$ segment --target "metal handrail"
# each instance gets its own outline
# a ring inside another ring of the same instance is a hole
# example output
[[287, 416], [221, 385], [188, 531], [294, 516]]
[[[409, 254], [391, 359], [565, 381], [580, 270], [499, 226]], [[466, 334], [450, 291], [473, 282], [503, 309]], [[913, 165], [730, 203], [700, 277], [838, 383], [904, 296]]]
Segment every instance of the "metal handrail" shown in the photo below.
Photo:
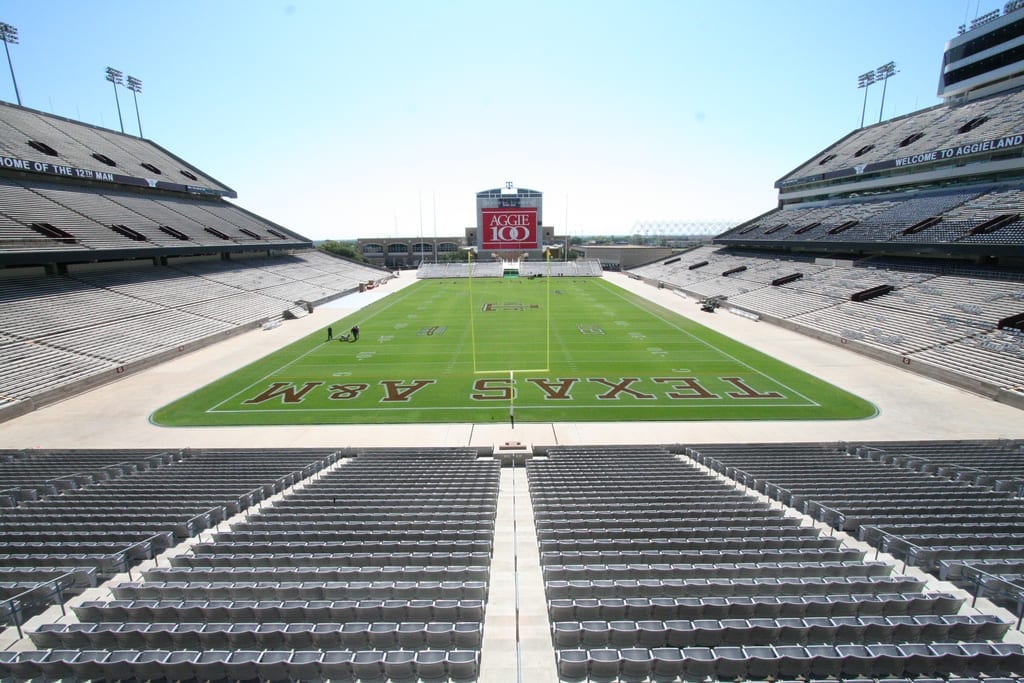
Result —
[[1005, 591], [1003, 594], [1014, 599], [1017, 605], [1016, 614], [1018, 620], [1015, 628], [1019, 631], [1024, 620], [1024, 586], [1005, 579], [1001, 577], [976, 568], [970, 565], [965, 565], [965, 568], [970, 568], [974, 576], [972, 582], [974, 587], [973, 598], [971, 606], [974, 609], [978, 598], [981, 597], [982, 589], [988, 587], [983, 585], [985, 579], [991, 579], [996, 581], [1003, 585], [1015, 589], [1012, 591]]
[[[197, 520], [206, 516], [209, 516], [213, 513], [219, 510], [223, 514], [223, 506], [217, 505], [203, 512], [198, 513], [192, 517], [185, 520], [186, 530], [191, 531], [192, 524]], [[189, 533], [190, 537], [197, 534]], [[200, 531], [195, 533], [202, 532]]]
[[60, 607], [63, 616], [67, 613], [64, 605], [63, 592], [60, 582], [64, 579], [71, 577], [73, 586], [75, 571], [63, 573], [57, 577], [40, 582], [35, 586], [15, 595], [0, 601], [0, 605], [4, 606], [6, 612], [11, 615], [17, 630], [19, 639], [24, 637], [22, 629], [22, 598], [36, 592], [41, 588], [53, 583], [58, 600], [56, 604]]
[[[132, 544], [125, 547], [117, 553], [112, 553], [107, 557], [112, 557], [118, 554], [123, 554], [130, 560], [130, 551], [135, 548], [146, 544], [150, 544], [150, 555], [145, 559], [149, 559], [155, 557], [152, 549], [154, 540], [164, 535], [167, 532], [161, 532], [163, 533], [153, 535], [147, 538]], [[134, 580], [131, 573], [131, 564], [129, 561], [126, 571], [130, 580]]]
[[[820, 503], [816, 503], [819, 509], [818, 521], [825, 523], [829, 523], [822, 517], [821, 512], [824, 511], [831, 513], [837, 518], [841, 518], [844, 513], [839, 510]], [[832, 524], [829, 524], [829, 526], [834, 528]], [[838, 529], [841, 531], [843, 529]]]
[[[884, 537], [895, 539], [904, 544], [909, 548], [924, 550], [925, 547], [916, 544], [907, 540], [902, 536], [888, 532], [877, 526], [871, 525], [865, 525], [860, 528], [863, 529], [872, 529], [874, 530]], [[875, 546], [875, 559], [878, 559], [881, 544]], [[905, 559], [904, 564], [906, 565], [910, 563]], [[907, 558], [909, 559], [910, 554], [908, 551]]]
[[9, 507], [18, 507], [20, 492], [26, 489], [21, 487], [13, 486], [5, 489], [0, 489], [0, 496], [9, 496], [12, 501], [12, 505]]

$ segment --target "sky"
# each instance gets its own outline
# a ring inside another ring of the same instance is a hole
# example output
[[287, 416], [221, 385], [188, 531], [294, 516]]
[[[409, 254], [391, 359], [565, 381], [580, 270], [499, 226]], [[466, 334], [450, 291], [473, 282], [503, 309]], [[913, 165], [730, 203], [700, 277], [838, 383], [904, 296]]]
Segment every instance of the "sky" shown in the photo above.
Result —
[[[571, 235], [629, 235], [652, 224], [688, 222], [725, 227], [755, 217], [777, 205], [775, 181], [860, 125], [866, 100], [866, 125], [934, 105], [942, 51], [961, 24], [1004, 4], [990, 0], [636, 0], [629, 2], [562, 0], [508, 2], [296, 0], [7, 0], [0, 4], [0, 20], [18, 28], [20, 43], [8, 46], [23, 106], [119, 131], [115, 88], [104, 77], [108, 65], [143, 81], [137, 117], [130, 91], [117, 89], [126, 133], [147, 137], [237, 191], [236, 203], [311, 239], [461, 234], [475, 222], [475, 192], [511, 183], [544, 192], [544, 224]], [[887, 84], [883, 111], [880, 85], [858, 90], [857, 76], [893, 60], [899, 71]], [[0, 69], [0, 100], [16, 102], [11, 78]]]

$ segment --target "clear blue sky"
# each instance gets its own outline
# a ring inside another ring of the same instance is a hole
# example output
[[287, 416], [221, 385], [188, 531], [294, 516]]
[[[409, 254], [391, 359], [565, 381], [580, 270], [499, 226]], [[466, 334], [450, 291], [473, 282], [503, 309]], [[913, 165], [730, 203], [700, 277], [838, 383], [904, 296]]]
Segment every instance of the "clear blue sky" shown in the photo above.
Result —
[[[119, 126], [112, 85], [103, 78], [108, 65], [144, 81], [139, 106], [145, 135], [238, 191], [237, 203], [314, 239], [396, 235], [433, 235], [437, 235], [458, 234], [474, 221], [474, 192], [511, 182], [546, 193], [544, 223], [575, 234], [628, 234], [642, 220], [746, 220], [775, 206], [774, 181], [859, 125], [864, 92], [856, 87], [858, 75], [893, 60], [901, 72], [887, 84], [884, 118], [934, 105], [942, 49], [963, 22], [1004, 4], [990, 0], [847, 0], [553, 2], [353, 2], [341, 0], [131, 0], [11, 0], [0, 5], [0, 20], [17, 27], [21, 42], [10, 50], [24, 105], [117, 130]], [[138, 133], [130, 91], [119, 90], [126, 132]], [[868, 90], [867, 121], [878, 121], [881, 86]], [[8, 74], [0, 71], [0, 99], [16, 100]]]

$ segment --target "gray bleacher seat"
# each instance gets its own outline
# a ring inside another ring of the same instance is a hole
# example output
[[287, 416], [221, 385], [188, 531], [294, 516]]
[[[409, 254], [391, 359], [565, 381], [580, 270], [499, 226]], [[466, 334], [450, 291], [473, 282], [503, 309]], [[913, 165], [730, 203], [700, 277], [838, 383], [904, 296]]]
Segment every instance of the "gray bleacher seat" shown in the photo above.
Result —
[[715, 669], [719, 678], [724, 680], [733, 679], [742, 679], [746, 677], [747, 671], [747, 658], [742, 648], [733, 646], [721, 646], [713, 648], [715, 663]]
[[661, 647], [657, 648], [651, 648], [652, 667], [651, 668], [653, 676], [657, 679], [664, 679], [673, 680], [678, 676], [682, 674], [684, 669], [683, 654], [679, 648], [673, 647]]
[[[351, 675], [360, 680], [379, 680], [383, 678], [385, 673], [384, 660], [384, 652], [379, 650], [360, 650], [351, 654], [349, 659]], [[329, 671], [326, 664], [322, 664], [322, 669], [332, 678], [344, 678], [347, 674], [340, 671], [336, 672]], [[325, 661], [329, 659], [330, 652], [325, 657]]]
[[448, 675], [453, 681], [473, 681], [477, 679], [479, 674], [480, 658], [480, 651], [455, 649], [448, 651], [445, 657], [445, 668]]
[[79, 652], [78, 656], [73, 659], [70, 664], [70, 674], [74, 677], [81, 680], [88, 680], [101, 679], [107, 676], [104, 665], [111, 657], [112, 653], [106, 650], [92, 650], [84, 649]]
[[417, 674], [421, 679], [428, 680], [439, 680], [445, 678], [447, 673], [446, 652], [439, 650], [426, 649], [417, 651], [414, 658], [414, 661]]
[[204, 649], [193, 663], [193, 669], [196, 678], [202, 680], [216, 680], [228, 677], [228, 669], [227, 664], [232, 651], [227, 650]]
[[288, 677], [294, 680], [307, 680], [316, 679], [321, 677], [321, 672], [320, 663], [324, 656], [324, 652], [319, 650], [310, 650], [298, 651], [292, 651], [291, 656], [286, 665], [288, 673]]
[[226, 665], [228, 672], [228, 677], [243, 680], [251, 679], [257, 677], [259, 672], [259, 661], [263, 653], [259, 650], [255, 649], [234, 649], [229, 656]]
[[416, 652], [407, 650], [389, 650], [384, 653], [383, 660], [383, 673], [386, 678], [396, 682], [407, 681], [413, 681], [418, 680], [415, 663]]

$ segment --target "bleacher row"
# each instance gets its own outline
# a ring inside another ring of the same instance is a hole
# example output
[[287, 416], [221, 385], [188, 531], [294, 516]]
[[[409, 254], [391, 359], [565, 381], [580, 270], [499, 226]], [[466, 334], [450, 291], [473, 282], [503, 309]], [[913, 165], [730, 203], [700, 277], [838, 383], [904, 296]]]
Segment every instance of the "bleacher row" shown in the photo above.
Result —
[[[1024, 444], [1013, 441], [998, 443], [966, 443], [953, 445], [941, 442], [909, 442], [874, 443], [869, 446], [852, 446], [847, 449], [859, 457], [980, 487], [1007, 492], [1020, 496], [1024, 491]], [[1005, 544], [967, 544], [963, 548], [957, 538], [957, 548], [945, 550], [937, 568], [939, 576], [966, 586], [977, 595], [996, 599], [1019, 613], [1024, 609], [1024, 548], [1013, 533], [1004, 538]]]
[[[677, 260], [670, 259], [634, 269], [631, 274], [680, 290], [698, 298], [726, 296], [726, 307], [777, 319], [843, 343], [854, 342], [948, 372], [1003, 390], [1018, 390], [1024, 386], [1024, 334], [1011, 328], [997, 329], [999, 320], [1024, 312], [1024, 282], [1006, 272], [980, 269], [963, 275], [913, 271], [868, 260], [862, 263], [840, 265], [713, 247], [700, 247]], [[893, 291], [866, 301], [851, 301], [851, 295], [883, 285], [894, 287]], [[772, 285], [777, 278], [799, 273], [801, 277], [783, 285]]]
[[68, 275], [0, 278], [0, 362], [6, 370], [0, 378], [0, 406], [27, 400], [89, 378], [115, 373], [119, 367], [169, 352], [264, 321], [280, 319], [298, 301], [318, 302], [357, 290], [362, 282], [381, 279], [380, 270], [310, 250], [302, 250], [286, 256], [225, 262], [194, 261], [167, 266], [115, 271], [71, 271]]
[[504, 268], [502, 263], [497, 261], [481, 261], [472, 263], [458, 262], [434, 263], [421, 263], [417, 270], [416, 278], [423, 279], [485, 277], [499, 278], [504, 276]]
[[4, 452], [0, 470], [0, 501], [5, 507], [0, 519], [0, 578], [17, 578], [16, 584], [0, 589], [1, 613], [6, 622], [18, 625], [50, 604], [118, 574], [240, 511], [330, 464], [336, 458], [329, 452], [301, 451], [279, 453], [275, 461], [262, 461], [247, 454], [232, 452], [76, 452], [58, 453]]
[[120, 250], [159, 246], [166, 247], [190, 247], [235, 244], [267, 244], [271, 246], [301, 247], [307, 245], [304, 240], [287, 233], [281, 228], [220, 199], [166, 196], [151, 196], [115, 189], [103, 190], [0, 178], [0, 251], [73, 250]]
[[[788, 205], [774, 209], [716, 237], [720, 244], [749, 244], [753, 242], [776, 242], [789, 246], [802, 242], [839, 246], [852, 243], [935, 244], [991, 245], [1020, 244], [1024, 234], [1024, 219], [1019, 216], [1024, 210], [1024, 188], [987, 186], [971, 190], [947, 190], [921, 196], [864, 200], [839, 200], [823, 205]], [[1004, 225], [990, 231], [984, 224], [1000, 216], [1008, 216]]]
[[[782, 180], [805, 178], [830, 171], [878, 162], [897, 157], [907, 157], [927, 151], [963, 146], [1019, 133], [1024, 121], [1023, 109], [1024, 91], [1018, 90], [962, 103], [943, 104], [889, 120], [855, 131], [785, 176]], [[972, 121], [979, 125], [965, 126]]]
[[[0, 654], [0, 678], [183, 680], [476, 680], [480, 670], [500, 465], [470, 449], [348, 449], [342, 450], [0, 453], [0, 485], [7, 484], [3, 538], [17, 525], [32, 524], [18, 550], [0, 555], [0, 585], [51, 587], [6, 613], [19, 619], [79, 593], [59, 620], [34, 617], [24, 638]], [[695, 680], [1018, 676], [1024, 671], [1024, 648], [1006, 640], [1012, 623], [968, 608], [962, 595], [937, 590], [804, 523], [785, 509], [756, 499], [662, 447], [554, 447], [527, 462], [527, 472], [556, 664], [562, 680]], [[901, 444], [702, 446], [687, 451], [692, 458], [840, 527], [891, 530], [927, 505], [954, 507], [969, 525], [985, 504], [1017, 499], [947, 471], [936, 477], [908, 469], [932, 451], [936, 467], [989, 463], [994, 469], [1013, 456], [1013, 443], [937, 443]], [[48, 539], [55, 529], [150, 525], [144, 545], [129, 531], [106, 541], [105, 551], [79, 556], [81, 530]], [[874, 491], [890, 506], [849, 507], [817, 490]], [[160, 552], [161, 560], [127, 576], [122, 572]], [[885, 535], [868, 533], [869, 541], [898, 552]], [[1024, 561], [1005, 562], [1004, 577], [1024, 570]]]
[[603, 273], [603, 269], [599, 260], [595, 259], [579, 259], [572, 261], [524, 261], [519, 264], [519, 277], [543, 276], [560, 277], [600, 277]]
[[[1000, 642], [1011, 625], [1001, 620], [958, 613], [964, 601], [954, 595], [926, 591], [922, 580], [893, 574], [891, 565], [865, 561], [864, 552], [841, 547], [838, 537], [826, 536], [780, 509], [760, 502], [659, 447], [551, 448], [545, 458], [530, 459], [527, 467], [559, 676], [565, 680], [637, 680], [768, 679], [1006, 675], [1018, 673], [1024, 661], [1020, 645]], [[847, 473], [831, 474], [826, 461], [817, 471], [846, 483]], [[765, 462], [779, 462], [779, 452], [772, 452]]]
[[[188, 482], [163, 480], [159, 488], [170, 492], [217, 486], [218, 473], [236, 483], [231, 495], [262, 480], [267, 486], [288, 485], [288, 491], [226, 528], [221, 514], [188, 530], [201, 539], [169, 553], [169, 566], [149, 566], [133, 580], [111, 582], [109, 600], [77, 600], [64, 620], [34, 626], [29, 635], [36, 650], [20, 648], [0, 653], [0, 677], [165, 680], [324, 680], [435, 679], [473, 680], [477, 678], [496, 509], [500, 464], [469, 449], [373, 449], [316, 459], [318, 453], [306, 451], [243, 454], [223, 451], [191, 454], [163, 470], [189, 466]], [[296, 461], [306, 466], [288, 479], [269, 479]], [[301, 534], [315, 531], [323, 552], [309, 552], [319, 545], [295, 540]], [[109, 516], [126, 516], [114, 502]], [[160, 506], [156, 501], [143, 504], [148, 511]]]
[[[522, 261], [517, 264], [519, 277], [600, 277], [604, 272], [599, 260], [592, 259], [581, 259], [573, 261]], [[497, 261], [482, 261], [471, 265], [466, 263], [422, 263], [417, 270], [417, 278], [423, 279], [481, 277], [504, 277], [504, 265]]]
[[795, 445], [703, 446], [687, 450], [697, 461], [741, 483], [838, 528], [845, 529], [902, 560], [973, 590], [976, 594], [996, 598], [1018, 613], [1024, 608], [1024, 584], [1017, 573], [1024, 564], [1024, 502], [1020, 497], [1024, 466], [1019, 442], [946, 443], [942, 442], [892, 443], [835, 445], [811, 444]]
[[162, 180], [220, 192], [231, 193], [229, 188], [147, 140], [7, 103], [0, 103], [0, 153], [13, 158], [50, 165], [61, 165], [121, 175]]

